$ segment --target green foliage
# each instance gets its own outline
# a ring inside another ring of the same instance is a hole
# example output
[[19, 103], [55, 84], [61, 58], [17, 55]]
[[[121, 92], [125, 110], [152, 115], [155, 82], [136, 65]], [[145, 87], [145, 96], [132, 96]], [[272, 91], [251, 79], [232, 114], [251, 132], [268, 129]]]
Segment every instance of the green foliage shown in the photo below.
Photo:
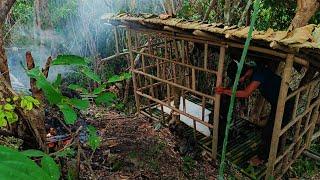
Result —
[[70, 65], [83, 66], [87, 66], [88, 64], [88, 62], [82, 57], [74, 55], [58, 55], [56, 59], [52, 62], [52, 65]]
[[109, 78], [108, 83], [113, 83], [120, 82], [125, 80], [130, 79], [132, 78], [132, 74], [130, 73], [124, 72], [126, 73], [124, 73], [120, 75], [115, 75]]
[[88, 139], [88, 144], [93, 151], [97, 151], [95, 150], [100, 146], [101, 142], [101, 136], [100, 138], [97, 134], [97, 132], [96, 128], [95, 128], [92, 126], [88, 126], [87, 129], [89, 134]]
[[[46, 78], [41, 71], [39, 67], [37, 67], [27, 72], [29, 77], [36, 79], [37, 87], [43, 91], [50, 104], [55, 105], [60, 109], [64, 116], [65, 122], [68, 124], [74, 124], [77, 119], [77, 114], [74, 109], [75, 108], [81, 110], [86, 110], [89, 106], [89, 101], [86, 100], [76, 99], [75, 98], [71, 99], [62, 95], [61, 90], [59, 89], [62, 79], [60, 74], [54, 83], [50, 83]], [[93, 72], [87, 67], [87, 63], [85, 59], [81, 57], [72, 55], [59, 55], [52, 63], [52, 65], [68, 65], [79, 66], [81, 72], [89, 78], [94, 80], [97, 82], [101, 83], [100, 77]], [[84, 93], [88, 93], [88, 90], [78, 85], [70, 84], [68, 88]], [[101, 90], [96, 90], [95, 94], [100, 94], [106, 86], [101, 86]], [[32, 104], [28, 103], [23, 104], [28, 109], [32, 108]], [[104, 99], [101, 100], [101, 102], [105, 102], [106, 96], [103, 96]], [[25, 100], [30, 100], [29, 98]]]
[[[60, 177], [60, 172], [59, 167], [52, 158], [45, 154], [35, 150], [31, 150], [23, 152], [22, 153], [12, 149], [0, 145], [0, 170], [1, 178], [6, 179], [15, 179], [36, 180], [40, 180], [44, 179], [49, 180], [58, 180]], [[42, 157], [41, 166], [37, 165], [35, 162], [27, 157]]]
[[88, 100], [84, 100], [73, 98], [71, 99], [70, 100], [70, 104], [74, 106], [76, 108], [80, 110], [84, 110], [88, 108], [89, 108], [90, 103], [89, 102]]
[[89, 67], [85, 67], [85, 66], [81, 68], [80, 69], [80, 70], [84, 75], [98, 83], [101, 84], [101, 80], [99, 76], [92, 71], [91, 70]]
[[37, 67], [33, 69], [28, 71], [27, 74], [30, 77], [36, 79], [36, 84], [38, 88], [43, 90], [44, 94], [47, 98], [50, 104], [59, 104], [62, 102], [63, 96], [59, 90], [57, 89], [49, 82], [41, 71], [39, 67]]
[[62, 113], [63, 113], [65, 122], [68, 124], [73, 124], [75, 123], [77, 119], [77, 115], [75, 111], [70, 105], [66, 104], [62, 104], [58, 105], [59, 108]]
[[192, 171], [195, 167], [196, 163], [195, 165], [195, 160], [193, 159], [189, 156], [186, 156], [182, 158], [183, 163], [182, 168], [183, 172], [186, 174], [190, 173], [190, 171]]
[[70, 84], [68, 87], [68, 88], [77, 92], [84, 93], [84, 94], [88, 94], [90, 92], [88, 90], [83, 87], [79, 85], [74, 84]]
[[114, 93], [108, 92], [104, 93], [101, 93], [95, 100], [96, 103], [100, 105], [103, 104], [108, 106], [112, 104], [116, 99], [117, 97]]
[[27, 111], [31, 111], [35, 106], [38, 107], [40, 106], [40, 102], [32, 97], [30, 96], [24, 96], [18, 97], [19, 96], [11, 98], [4, 99], [0, 99], [0, 127], [4, 127], [8, 125], [8, 123], [11, 124], [18, 121], [18, 116], [15, 111], [18, 104], [25, 112]]

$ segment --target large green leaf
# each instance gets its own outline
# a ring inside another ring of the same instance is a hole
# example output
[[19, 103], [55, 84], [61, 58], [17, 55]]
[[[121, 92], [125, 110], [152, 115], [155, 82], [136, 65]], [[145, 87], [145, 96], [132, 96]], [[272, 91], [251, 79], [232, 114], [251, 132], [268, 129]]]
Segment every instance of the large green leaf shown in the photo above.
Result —
[[78, 99], [72, 98], [74, 99], [70, 99], [70, 103], [75, 107], [80, 110], [84, 110], [88, 108], [89, 108], [90, 103], [89, 102], [88, 100], [84, 100]]
[[52, 158], [47, 155], [43, 157], [41, 161], [41, 165], [43, 170], [49, 175], [51, 179], [55, 180], [59, 180], [60, 176], [60, 171], [58, 166]]
[[108, 81], [108, 83], [113, 83], [123, 81], [123, 80], [122, 76], [117, 75], [113, 75], [115, 76], [110, 77]]
[[81, 68], [80, 71], [89, 78], [100, 84], [101, 84], [101, 80], [99, 76], [92, 71], [89, 67], [84, 66], [84, 67]]
[[57, 90], [45, 77], [42, 72], [41, 72], [39, 67], [37, 67], [33, 69], [28, 71], [27, 73], [29, 77], [36, 79], [36, 81], [37, 87], [43, 91], [48, 101], [52, 104], [59, 104], [62, 100], [63, 96], [62, 96], [61, 92], [57, 91]]
[[109, 78], [108, 83], [113, 83], [120, 82], [125, 80], [130, 79], [132, 78], [132, 74], [130, 73], [124, 73], [120, 75], [115, 75]]
[[60, 84], [61, 86], [62, 80], [62, 75], [60, 74], [58, 74], [56, 80], [54, 81], [52, 85], [54, 86], [52, 87], [59, 88]]
[[74, 124], [77, 119], [77, 115], [73, 108], [66, 104], [65, 104], [58, 105], [59, 108], [62, 113], [63, 113], [65, 121], [68, 124]]
[[0, 146], [0, 175], [1, 179], [19, 179], [42, 180], [51, 179], [47, 173], [34, 162], [28, 158], [24, 155], [13, 149], [7, 148], [9, 147]]
[[89, 133], [88, 140], [88, 144], [93, 151], [94, 149], [94, 151], [100, 146], [101, 142], [101, 136], [100, 138], [97, 134], [97, 132], [96, 128], [92, 127], [94, 126], [89, 125], [87, 128], [87, 129]]
[[88, 94], [89, 93], [88, 90], [79, 85], [73, 84], [71, 84], [67, 87], [70, 89], [81, 93]]
[[59, 55], [54, 61], [53, 59], [52, 65], [69, 65], [86, 66], [88, 64], [85, 59], [85, 58], [79, 56], [73, 55]]
[[102, 93], [95, 99], [96, 103], [100, 104], [104, 104], [108, 106], [112, 104], [117, 97], [114, 93], [108, 92], [104, 93]]
[[27, 151], [23, 151], [20, 153], [28, 157], [42, 157], [46, 155], [44, 152], [37, 150], [25, 150]]
[[106, 88], [106, 86], [107, 85], [103, 84], [101, 85], [97, 88], [94, 89], [93, 94], [97, 95], [98, 94], [102, 93]]

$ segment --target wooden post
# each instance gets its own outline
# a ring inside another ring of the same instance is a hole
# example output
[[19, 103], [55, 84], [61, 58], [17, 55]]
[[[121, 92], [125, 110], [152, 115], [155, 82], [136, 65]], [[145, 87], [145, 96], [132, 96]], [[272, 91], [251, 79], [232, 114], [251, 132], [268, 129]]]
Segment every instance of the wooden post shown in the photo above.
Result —
[[271, 143], [267, 169], [265, 179], [268, 180], [274, 176], [274, 172], [275, 162], [277, 157], [277, 153], [280, 136], [281, 128], [282, 124], [282, 120], [284, 112], [287, 95], [289, 86], [289, 82], [291, 78], [293, 63], [294, 59], [294, 55], [288, 53], [287, 57], [283, 75], [282, 76], [282, 80], [280, 88], [278, 101], [277, 106], [277, 110], [275, 118], [274, 126], [273, 131]]
[[[132, 49], [132, 40], [131, 31], [128, 27], [126, 34], [127, 32], [127, 39], [128, 45], [129, 55], [131, 66], [131, 70], [134, 70], [135, 68], [134, 63], [134, 59]], [[136, 75], [133, 71], [132, 73], [132, 76], [134, 89], [134, 93], [136, 104], [137, 112], [139, 116], [140, 114], [140, 102], [139, 97], [137, 93], [137, 88]]]
[[[212, 134], [212, 155], [215, 160], [217, 155], [218, 142], [218, 138], [219, 122], [220, 107], [220, 103], [221, 95], [219, 94], [215, 94], [214, 114], [213, 121], [214, 126]], [[220, 87], [222, 85], [223, 75], [224, 63], [225, 59], [226, 49], [225, 47], [220, 47], [220, 51], [218, 69], [216, 84], [216, 87]]]

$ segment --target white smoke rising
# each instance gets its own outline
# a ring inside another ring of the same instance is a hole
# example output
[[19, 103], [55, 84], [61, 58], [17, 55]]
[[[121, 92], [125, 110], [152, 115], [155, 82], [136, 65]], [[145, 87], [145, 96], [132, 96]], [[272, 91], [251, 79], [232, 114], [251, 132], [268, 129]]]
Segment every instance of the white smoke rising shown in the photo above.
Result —
[[[111, 55], [114, 44], [113, 42], [113, 34], [110, 26], [107, 26], [100, 22], [100, 18], [103, 14], [108, 13], [130, 12], [131, 13], [151, 13], [158, 14], [163, 12], [163, 8], [161, 4], [162, 0], [72, 0], [68, 1], [60, 0], [53, 0], [49, 2], [57, 6], [57, 9], [50, 9], [51, 21], [57, 21], [57, 14], [68, 14], [69, 11], [76, 11], [71, 15], [60, 17], [63, 21], [53, 23], [58, 25], [49, 30], [37, 30], [32, 23], [26, 24], [19, 23], [19, 20], [16, 20], [16, 24], [11, 27], [10, 32], [11, 36], [6, 51], [9, 61], [10, 73], [26, 86], [29, 87], [29, 79], [26, 75], [24, 70], [21, 65], [22, 63], [25, 67], [25, 55], [26, 51], [31, 51], [36, 62], [36, 66], [43, 67], [48, 57], [51, 56], [55, 57], [59, 54], [71, 54], [88, 57], [105, 57]], [[66, 70], [59, 68], [52, 68], [50, 71], [50, 79], [54, 79], [58, 73], [62, 73]], [[64, 7], [66, 3], [71, 3], [70, 7]], [[40, 45], [39, 41], [44, 42], [45, 45]], [[39, 35], [42, 39], [36, 39]], [[33, 13], [31, 18], [35, 19]]]

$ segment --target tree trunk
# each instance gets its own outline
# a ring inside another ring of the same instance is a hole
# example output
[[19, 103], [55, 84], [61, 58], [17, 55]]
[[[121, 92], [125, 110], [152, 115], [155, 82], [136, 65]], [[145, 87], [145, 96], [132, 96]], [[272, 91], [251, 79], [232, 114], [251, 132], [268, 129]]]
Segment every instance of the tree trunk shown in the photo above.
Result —
[[[295, 16], [291, 23], [291, 24], [288, 29], [290, 31], [300, 27], [302, 27], [308, 24], [309, 21], [316, 12], [320, 7], [320, 3], [319, 0], [297, 0], [297, 11]], [[318, 70], [311, 67], [307, 70], [306, 75], [305, 75], [300, 83], [300, 87], [304, 85], [312, 79], [317, 71]]]
[[[44, 121], [44, 111], [41, 109], [34, 108], [33, 110], [29, 111], [24, 111], [24, 110], [20, 108], [20, 103], [19, 105], [17, 101], [16, 107], [17, 105], [16, 111], [18, 115], [22, 120], [25, 125], [26, 123], [26, 127], [28, 127], [32, 133], [33, 137], [37, 140], [38, 145], [42, 150], [47, 151], [48, 149], [46, 145], [46, 133]], [[13, 97], [18, 96], [5, 80], [4, 77], [0, 75], [0, 95], [1, 93], [3, 97]], [[22, 132], [25, 133], [25, 132], [26, 131]]]
[[173, 2], [173, 0], [164, 0], [163, 4], [165, 8], [167, 14], [170, 15], [174, 15]]
[[252, 0], [248, 0], [248, 1], [244, 10], [238, 23], [238, 27], [239, 27], [243, 26], [244, 22], [248, 16], [248, 13], [250, 18], [250, 16], [249, 11], [252, 4]]
[[2, 28], [0, 23], [0, 73], [4, 76], [5, 80], [9, 83], [7, 84], [11, 84], [9, 70], [7, 59], [7, 58], [4, 47], [4, 42]]
[[203, 21], [207, 21], [212, 10], [212, 8], [213, 10], [216, 5], [217, 7], [217, 0], [212, 0], [209, 7], [208, 8], [203, 19]]
[[292, 21], [290, 27], [289, 25], [289, 30], [292, 30], [307, 25], [309, 21], [313, 16], [319, 8], [320, 5], [319, 0], [297, 0], [297, 11], [293, 20]]
[[4, 47], [3, 30], [4, 23], [8, 13], [15, 2], [15, 0], [1, 0], [0, 3], [0, 73], [3, 74], [4, 77], [6, 81], [10, 84], [10, 78], [8, 65], [7, 58]]
[[226, 25], [230, 25], [230, 21], [231, 7], [231, 0], [225, 0], [224, 11], [224, 24]]

